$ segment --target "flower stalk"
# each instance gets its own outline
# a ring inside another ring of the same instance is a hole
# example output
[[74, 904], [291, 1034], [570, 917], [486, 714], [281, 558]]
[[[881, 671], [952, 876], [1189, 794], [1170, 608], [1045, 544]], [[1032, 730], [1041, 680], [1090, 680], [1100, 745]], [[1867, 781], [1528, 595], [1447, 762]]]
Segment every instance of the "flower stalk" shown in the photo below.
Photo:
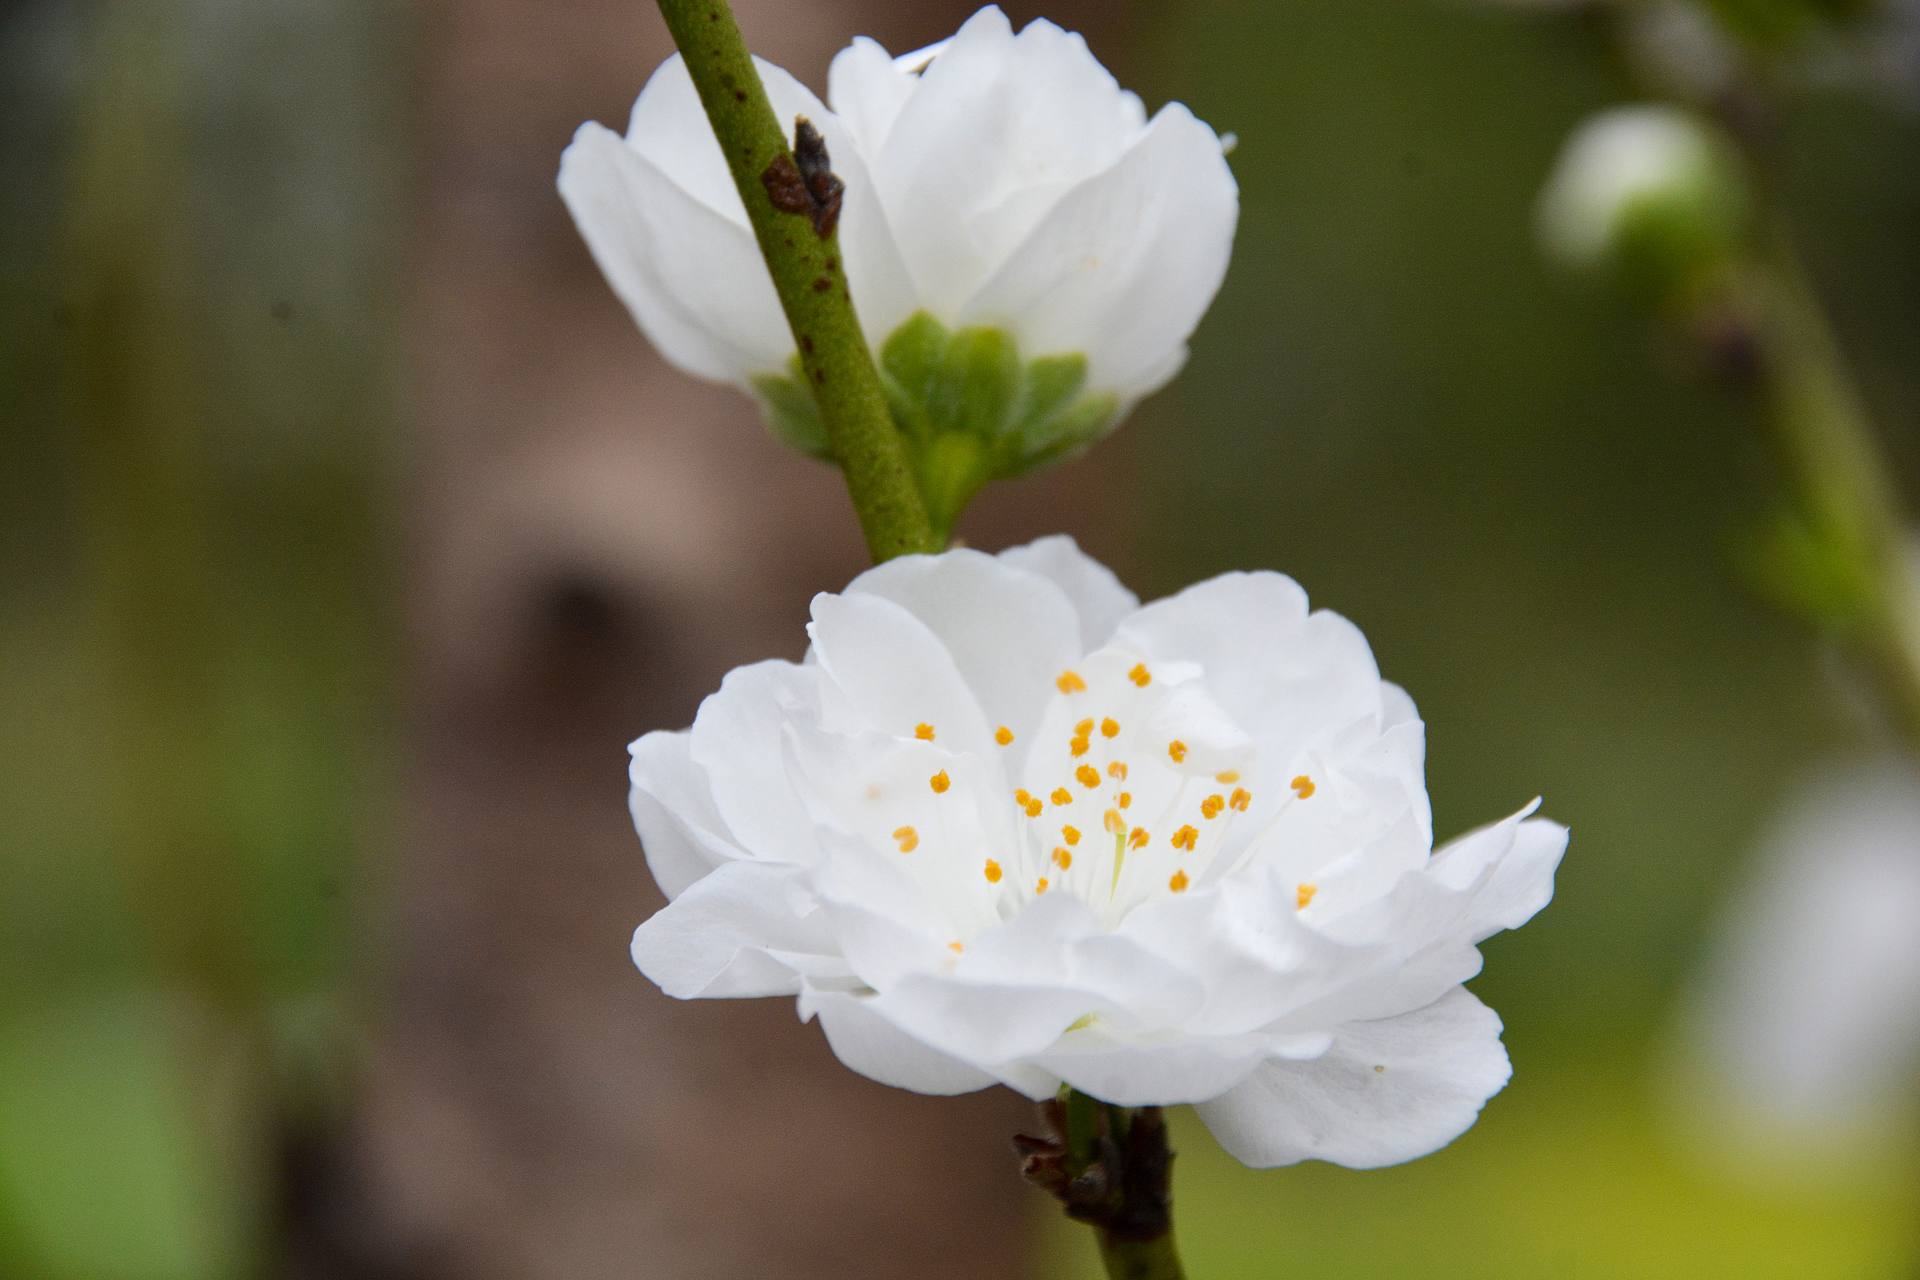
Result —
[[1170, 1173], [1172, 1156], [1160, 1107], [1127, 1108], [1109, 1105], [1070, 1087], [1041, 1107], [1050, 1136], [1016, 1138], [1016, 1146], [1025, 1157], [1023, 1172], [1029, 1179], [1061, 1201], [1069, 1217], [1094, 1227], [1104, 1266], [1111, 1280], [1185, 1280], [1172, 1234]]
[[814, 135], [798, 160], [774, 111], [726, 0], [658, 0], [659, 8], [682, 55], [722, 149], [794, 337], [805, 378], [812, 391], [875, 562], [904, 554], [940, 551], [851, 299], [837, 235], [838, 185], [827, 168], [828, 158]]

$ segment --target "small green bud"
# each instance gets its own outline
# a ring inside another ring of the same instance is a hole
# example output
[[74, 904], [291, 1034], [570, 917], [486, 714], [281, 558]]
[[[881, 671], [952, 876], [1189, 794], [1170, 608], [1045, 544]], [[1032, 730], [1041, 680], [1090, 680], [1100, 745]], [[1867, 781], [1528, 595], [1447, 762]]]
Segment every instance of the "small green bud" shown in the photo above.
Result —
[[1547, 253], [1577, 270], [1610, 274], [1632, 289], [1664, 299], [1683, 293], [1691, 284], [1725, 266], [1740, 251], [1747, 229], [1749, 201], [1742, 170], [1731, 144], [1709, 125], [1682, 109], [1664, 106], [1637, 106], [1612, 109], [1590, 118], [1571, 136], [1542, 194], [1538, 212], [1539, 235]]

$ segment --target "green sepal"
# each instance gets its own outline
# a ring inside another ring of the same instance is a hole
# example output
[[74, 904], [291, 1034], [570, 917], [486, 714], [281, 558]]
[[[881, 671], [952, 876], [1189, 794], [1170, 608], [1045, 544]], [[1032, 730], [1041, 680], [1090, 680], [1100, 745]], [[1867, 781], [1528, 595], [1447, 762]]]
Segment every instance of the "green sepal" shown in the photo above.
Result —
[[[1120, 405], [1114, 394], [1086, 392], [1088, 360], [1079, 353], [1055, 354], [1024, 361], [1013, 338], [1004, 330], [983, 325], [951, 330], [923, 310], [908, 318], [881, 346], [878, 362], [882, 385], [936, 531], [944, 539], [967, 502], [989, 481], [1018, 475], [1077, 452], [1112, 428]], [[754, 380], [774, 435], [812, 456], [832, 458], [824, 426], [796, 359], [787, 377], [768, 375]]]

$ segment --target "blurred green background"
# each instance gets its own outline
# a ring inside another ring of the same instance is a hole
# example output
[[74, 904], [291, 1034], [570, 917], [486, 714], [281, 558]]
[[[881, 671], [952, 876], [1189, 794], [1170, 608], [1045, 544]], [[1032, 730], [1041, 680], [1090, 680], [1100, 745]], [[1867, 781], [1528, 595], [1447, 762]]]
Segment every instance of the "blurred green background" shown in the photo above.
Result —
[[[205, 0], [25, 1], [0, 12], [0, 813], [7, 815], [0, 995], [0, 1275], [72, 1280], [279, 1275], [894, 1275], [862, 1223], [964, 1242], [914, 1274], [1096, 1274], [1090, 1242], [1017, 1186], [1000, 1140], [1024, 1114], [1006, 1102], [927, 1103], [834, 1082], [810, 1031], [775, 1013], [674, 1011], [624, 969], [623, 932], [655, 904], [619, 804], [624, 738], [684, 719], [730, 663], [796, 648], [805, 601], [859, 564], [830, 473], [776, 453], [744, 402], [660, 370], [591, 269], [549, 184], [576, 121], [617, 120], [664, 47], [649, 5]], [[1505, 1019], [1516, 1080], [1454, 1148], [1396, 1171], [1244, 1171], [1178, 1119], [1180, 1233], [1194, 1275], [1908, 1277], [1920, 1256], [1920, 1167], [1912, 1132], [1838, 1179], [1732, 1178], [1679, 1132], [1664, 1071], [1674, 1007], [1754, 838], [1797, 769], [1869, 743], [1816, 646], [1740, 590], [1728, 546], [1771, 512], [1780, 484], [1754, 426], [1626, 303], [1549, 271], [1532, 243], [1532, 201], [1570, 127], [1633, 92], [1596, 21], [1544, 8], [1377, 0], [1084, 4], [1008, 9], [1082, 25], [1124, 82], [1235, 133], [1244, 211], [1232, 270], [1183, 376], [1088, 461], [987, 495], [962, 528], [980, 546], [1067, 528], [1149, 597], [1228, 567], [1281, 567], [1358, 624], [1425, 714], [1437, 828], [1452, 835], [1540, 795], [1575, 835], [1551, 910], [1492, 945], [1477, 990]], [[1871, 88], [1840, 83], [1792, 94], [1785, 124], [1786, 201], [1911, 499], [1920, 459], [1920, 114]], [[761, 1152], [726, 1127], [757, 1096], [805, 1134], [863, 1106], [881, 1116], [806, 1233], [737, 1255], [784, 1185], [687, 1170], [747, 1157], [806, 1174], [809, 1151]], [[751, 38], [816, 85], [832, 48], [862, 30], [905, 50], [949, 32], [964, 7], [739, 5]], [[692, 1056], [750, 1043], [743, 1079], [633, 1062], [637, 1044]], [[680, 1210], [685, 1178], [709, 1177], [721, 1199]], [[676, 1107], [714, 1156], [661, 1126]]]

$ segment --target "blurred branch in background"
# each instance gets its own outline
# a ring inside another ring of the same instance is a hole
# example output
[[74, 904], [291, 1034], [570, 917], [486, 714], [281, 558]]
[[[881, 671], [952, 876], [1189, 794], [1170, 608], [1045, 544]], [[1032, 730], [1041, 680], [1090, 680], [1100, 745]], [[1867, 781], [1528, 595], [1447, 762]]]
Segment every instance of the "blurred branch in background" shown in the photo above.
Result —
[[14, 887], [0, 954], [10, 976], [0, 1000], [0, 1272], [49, 1277], [212, 1277], [258, 1273], [278, 1231], [286, 1159], [324, 1130], [343, 1073], [352, 853], [385, 825], [390, 566], [381, 559], [391, 458], [389, 270], [400, 164], [391, 71], [402, 47], [385, 6], [324, 0], [262, 6], [242, 0], [124, 0], [120, 3], [19, 5], [5, 17], [6, 170], [34, 175], [0, 197], [5, 274], [0, 414], [10, 425], [0, 561], [6, 679], [0, 749]]

